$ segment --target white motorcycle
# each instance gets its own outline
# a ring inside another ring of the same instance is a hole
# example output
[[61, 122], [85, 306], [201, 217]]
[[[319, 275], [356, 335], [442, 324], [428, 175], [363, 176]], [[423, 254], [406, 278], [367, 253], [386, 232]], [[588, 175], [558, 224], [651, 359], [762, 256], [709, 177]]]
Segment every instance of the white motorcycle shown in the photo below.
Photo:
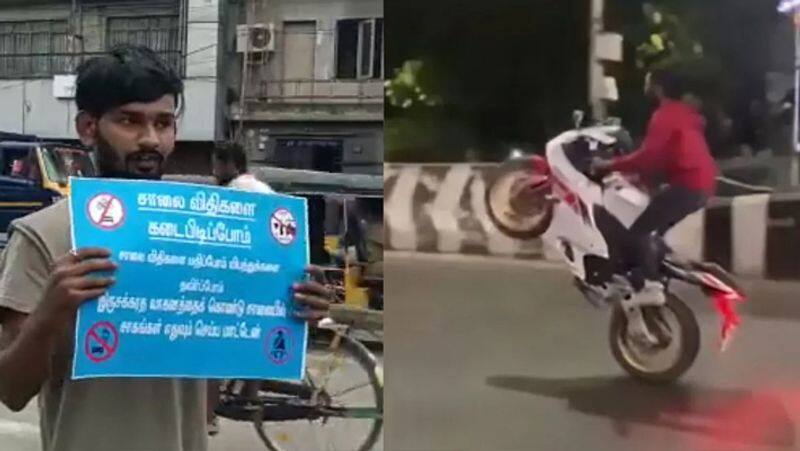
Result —
[[691, 367], [699, 352], [700, 332], [694, 313], [670, 288], [670, 281], [680, 280], [699, 287], [714, 300], [715, 306], [722, 318], [721, 347], [725, 349], [739, 320], [734, 305], [745, 300], [745, 295], [728, 273], [715, 264], [679, 260], [668, 248], [661, 237], [654, 237], [654, 245], [659, 249], [666, 301], [663, 305], [645, 305], [634, 301], [633, 290], [626, 276], [625, 251], [629, 228], [650, 202], [648, 194], [633, 181], [615, 172], [602, 178], [592, 175], [590, 167], [593, 156], [610, 157], [633, 149], [629, 137], [623, 128], [617, 125], [603, 125], [581, 128], [582, 113], [576, 112], [576, 128], [561, 134], [546, 145], [546, 159], [539, 156], [519, 156], [505, 163], [486, 191], [485, 200], [489, 216], [498, 229], [508, 236], [519, 239], [541, 238], [564, 258], [574, 276], [575, 286], [597, 308], [614, 307], [608, 335], [613, 356], [626, 372], [635, 377], [649, 382], [666, 383], [676, 380]]

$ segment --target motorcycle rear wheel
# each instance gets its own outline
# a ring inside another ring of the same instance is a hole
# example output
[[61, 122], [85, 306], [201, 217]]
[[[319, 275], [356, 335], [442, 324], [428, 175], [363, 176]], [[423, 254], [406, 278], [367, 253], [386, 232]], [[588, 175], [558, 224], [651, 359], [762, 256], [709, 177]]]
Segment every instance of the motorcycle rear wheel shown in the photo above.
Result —
[[[609, 331], [609, 338], [612, 354], [619, 365], [629, 374], [635, 378], [649, 383], [660, 384], [670, 383], [678, 379], [692, 366], [698, 355], [700, 342], [700, 330], [694, 314], [682, 300], [672, 293], [667, 293], [667, 303], [660, 307], [642, 307], [642, 313], [646, 323], [651, 332], [662, 340], [666, 339], [667, 344], [646, 349], [629, 338], [627, 330], [628, 321], [624, 311], [619, 306], [614, 309]], [[658, 366], [647, 361], [647, 357], [653, 357], [676, 345], [677, 341], [677, 356], [665, 365]], [[668, 324], [672, 318], [672, 325]]]
[[533, 174], [530, 161], [526, 160], [508, 162], [499, 168], [497, 175], [490, 183], [485, 192], [485, 203], [488, 216], [495, 227], [508, 237], [524, 240], [536, 238], [543, 234], [549, 227], [553, 218], [553, 207], [545, 197], [550, 191], [543, 189], [518, 188], [522, 185], [530, 184]]

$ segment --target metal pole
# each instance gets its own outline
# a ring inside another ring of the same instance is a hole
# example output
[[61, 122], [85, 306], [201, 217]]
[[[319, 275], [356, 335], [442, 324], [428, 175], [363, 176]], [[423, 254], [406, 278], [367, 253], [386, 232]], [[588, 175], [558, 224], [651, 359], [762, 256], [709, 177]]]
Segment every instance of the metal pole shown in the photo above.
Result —
[[246, 95], [247, 85], [249, 81], [249, 72], [248, 67], [249, 55], [251, 47], [250, 37], [249, 33], [253, 23], [256, 6], [254, 0], [249, 0], [244, 3], [248, 32], [246, 40], [246, 47], [243, 55], [241, 84], [240, 97], [240, 113], [238, 130], [236, 134], [236, 141], [241, 142], [243, 135], [243, 131], [244, 117], [246, 113]]
[[22, 104], [22, 132], [23, 134], [27, 133], [27, 126], [26, 128], [27, 122], [28, 109], [27, 90], [27, 82], [23, 79], [22, 86], [23, 101]]
[[597, 121], [604, 119], [606, 114], [605, 110], [605, 106], [602, 99], [604, 86], [603, 83], [604, 73], [602, 64], [596, 59], [597, 51], [597, 36], [603, 31], [604, 25], [604, 7], [605, 0], [591, 0], [590, 7], [589, 30], [589, 50], [588, 73], [589, 102], [591, 107], [592, 118]]
[[798, 144], [800, 141], [800, 105], [798, 104], [800, 100], [800, 27], [795, 26], [795, 55], [794, 86], [794, 108], [793, 135], [793, 150], [796, 152], [800, 151]]
[[800, 165], [798, 161], [800, 149], [800, 13], [796, 13], [794, 17], [795, 43], [794, 103], [793, 108], [792, 144], [793, 156], [791, 168], [791, 181], [794, 186], [800, 185]]
[[179, 10], [178, 35], [179, 43], [178, 45], [180, 50], [179, 55], [178, 67], [176, 68], [183, 77], [186, 77], [187, 67], [188, 63], [187, 59], [188, 49], [187, 45], [188, 45], [187, 39], [188, 33], [188, 0], [181, 0], [179, 4]]
[[72, 0], [71, 10], [70, 14], [69, 31], [69, 40], [70, 62], [69, 73], [75, 73], [77, 67], [75, 61], [77, 34], [77, 28], [76, 24], [77, 16], [77, 0]]

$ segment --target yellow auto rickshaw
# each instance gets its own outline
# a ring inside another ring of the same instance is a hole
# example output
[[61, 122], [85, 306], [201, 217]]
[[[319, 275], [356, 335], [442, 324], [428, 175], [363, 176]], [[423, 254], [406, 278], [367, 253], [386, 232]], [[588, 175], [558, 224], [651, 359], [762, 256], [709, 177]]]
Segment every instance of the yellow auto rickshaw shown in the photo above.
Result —
[[64, 196], [68, 195], [68, 180], [70, 176], [94, 176], [96, 172], [94, 163], [89, 152], [76, 145], [44, 142], [33, 136], [4, 133], [0, 132], [0, 232], [0, 247], [4, 246], [7, 238], [6, 231], [11, 221], [34, 212], [47, 206]]
[[266, 167], [256, 167], [251, 170], [259, 179], [267, 183], [278, 192], [305, 197], [309, 203], [309, 221], [312, 262], [327, 268], [329, 276], [338, 282], [341, 300], [349, 306], [364, 309], [383, 310], [383, 177], [375, 175], [329, 173], [301, 170], [294, 170]]

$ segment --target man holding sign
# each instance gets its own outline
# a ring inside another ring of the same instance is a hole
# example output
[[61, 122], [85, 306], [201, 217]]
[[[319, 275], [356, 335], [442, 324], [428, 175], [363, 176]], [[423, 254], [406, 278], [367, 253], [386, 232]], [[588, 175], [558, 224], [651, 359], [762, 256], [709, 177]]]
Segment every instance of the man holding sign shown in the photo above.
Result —
[[[33, 397], [39, 395], [42, 443], [46, 451], [201, 451], [207, 448], [205, 424], [206, 406], [204, 379], [134, 378], [72, 379], [70, 375], [74, 350], [77, 311], [86, 302], [106, 295], [115, 284], [117, 273], [130, 265], [100, 246], [71, 250], [69, 205], [61, 202], [11, 224], [11, 237], [0, 262], [0, 322], [2, 329], [0, 356], [0, 400], [12, 410], [22, 410]], [[82, 143], [95, 149], [101, 177], [158, 180], [175, 145], [176, 121], [183, 90], [181, 79], [150, 50], [138, 47], [119, 47], [108, 55], [87, 61], [78, 70], [76, 100], [79, 111], [75, 124]], [[119, 326], [107, 321], [98, 321], [87, 328], [86, 354], [93, 361], [103, 362], [122, 350]], [[324, 315], [328, 305], [326, 289], [315, 281], [295, 284], [294, 305], [305, 307], [297, 316], [314, 321]], [[107, 197], [95, 201], [102, 206], [99, 215], [88, 211], [89, 219], [95, 218], [99, 226], [116, 227], [126, 214], [119, 198]], [[140, 282], [154, 284], [157, 280], [144, 280]]]

